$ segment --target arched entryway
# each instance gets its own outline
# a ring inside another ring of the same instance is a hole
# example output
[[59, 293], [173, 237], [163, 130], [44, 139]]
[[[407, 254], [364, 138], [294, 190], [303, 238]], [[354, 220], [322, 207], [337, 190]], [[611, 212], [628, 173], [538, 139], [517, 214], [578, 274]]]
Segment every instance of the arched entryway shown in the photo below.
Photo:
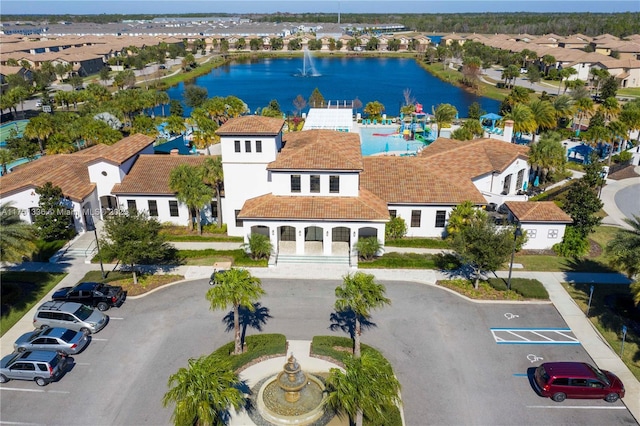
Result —
[[304, 251], [305, 254], [314, 255], [323, 255], [323, 228], [316, 226], [310, 226], [305, 228], [304, 233], [305, 250]]
[[296, 229], [291, 226], [282, 226], [278, 228], [278, 253], [283, 254], [296, 254]]
[[332, 255], [349, 255], [350, 251], [351, 243], [351, 232], [350, 228], [344, 227], [333, 227], [332, 230], [332, 252], [331, 250]]

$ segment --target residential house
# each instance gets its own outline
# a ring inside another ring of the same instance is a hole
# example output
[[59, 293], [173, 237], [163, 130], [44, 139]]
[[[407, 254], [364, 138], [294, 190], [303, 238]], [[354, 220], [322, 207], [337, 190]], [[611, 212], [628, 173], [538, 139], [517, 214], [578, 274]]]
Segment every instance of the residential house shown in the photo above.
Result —
[[522, 231], [526, 233], [527, 240], [522, 249], [533, 250], [545, 250], [562, 241], [565, 232], [566, 226], [573, 222], [570, 216], [561, 209], [553, 202], [526, 202], [508, 201], [506, 205], [509, 211], [509, 220], [520, 224]]

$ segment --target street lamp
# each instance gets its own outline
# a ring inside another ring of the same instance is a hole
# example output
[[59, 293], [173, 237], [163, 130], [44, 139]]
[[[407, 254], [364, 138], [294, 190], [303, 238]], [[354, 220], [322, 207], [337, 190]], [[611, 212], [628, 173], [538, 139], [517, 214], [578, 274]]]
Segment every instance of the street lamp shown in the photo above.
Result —
[[89, 219], [87, 225], [87, 230], [92, 230], [88, 228], [92, 228], [95, 238], [98, 255], [100, 263], [101, 273], [102, 279], [105, 279], [106, 277], [104, 270], [104, 268], [101, 254], [100, 250], [99, 241], [97, 233], [97, 228], [94, 221], [93, 216], [89, 215]]
[[518, 222], [514, 231], [514, 240], [513, 247], [510, 264], [507, 285], [507, 290], [511, 290], [511, 281], [512, 271], [517, 242], [517, 238], [522, 235], [521, 225]]

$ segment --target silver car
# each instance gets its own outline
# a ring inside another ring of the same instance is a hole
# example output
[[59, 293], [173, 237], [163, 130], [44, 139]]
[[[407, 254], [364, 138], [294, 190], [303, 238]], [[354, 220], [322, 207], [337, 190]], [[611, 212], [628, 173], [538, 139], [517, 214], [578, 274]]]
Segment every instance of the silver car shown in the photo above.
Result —
[[83, 332], [88, 334], [97, 332], [104, 328], [108, 322], [108, 316], [97, 310], [82, 304], [73, 302], [49, 301], [39, 306], [33, 320], [33, 324], [35, 328], [51, 327], [60, 327]]
[[68, 329], [56, 327], [52, 328], [47, 327], [41, 329], [26, 333], [19, 337], [14, 344], [14, 349], [19, 352], [23, 352], [29, 350], [41, 350], [61, 352], [68, 355], [73, 354], [77, 354], [85, 348], [89, 341], [86, 333]]
[[44, 386], [60, 377], [64, 372], [66, 367], [67, 361], [64, 355], [56, 352], [44, 351], [27, 351], [19, 353], [13, 353], [4, 357], [0, 361], [0, 383], [7, 383], [10, 379], [35, 381], [37, 385]]

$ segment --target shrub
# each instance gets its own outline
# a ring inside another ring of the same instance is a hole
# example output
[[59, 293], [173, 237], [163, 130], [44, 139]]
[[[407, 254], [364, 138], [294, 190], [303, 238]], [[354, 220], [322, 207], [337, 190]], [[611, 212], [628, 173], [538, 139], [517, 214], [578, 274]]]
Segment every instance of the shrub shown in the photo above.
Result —
[[461, 263], [459, 259], [455, 254], [447, 253], [434, 254], [433, 258], [434, 262], [438, 269], [445, 270], [455, 270], [461, 267]]
[[620, 153], [613, 156], [612, 159], [615, 163], [626, 163], [630, 161], [633, 157], [632, 153], [628, 151], [624, 151]]
[[392, 218], [389, 222], [386, 223], [385, 228], [385, 235], [386, 239], [398, 239], [402, 238], [406, 235], [407, 231], [407, 227], [406, 223], [403, 218], [397, 216]]
[[439, 238], [403, 238], [401, 239], [390, 239], [385, 241], [385, 245], [389, 247], [404, 247], [419, 248], [442, 249], [450, 249], [450, 241]]
[[575, 227], [567, 226], [562, 242], [554, 245], [553, 250], [559, 255], [565, 257], [581, 257], [588, 253], [589, 249], [589, 243], [587, 239], [582, 237]]
[[226, 234], [227, 232], [227, 224], [222, 224], [222, 226], [218, 228], [216, 224], [208, 224], [203, 226], [203, 232], [207, 233], [218, 234]]
[[248, 236], [248, 242], [243, 244], [242, 243], [242, 248], [247, 251], [251, 253], [251, 258], [255, 260], [264, 259], [268, 259], [273, 251], [273, 246], [270, 241], [269, 237], [263, 234], [253, 233]]
[[360, 238], [355, 245], [355, 249], [357, 250], [359, 258], [365, 260], [370, 260], [374, 258], [378, 253], [381, 249], [381, 244], [379, 240], [375, 237], [369, 237], [365, 238]]
[[212, 355], [217, 355], [224, 359], [229, 359], [232, 364], [232, 368], [236, 370], [256, 359], [267, 356], [274, 355], [286, 355], [286, 337], [281, 334], [260, 334], [254, 335], [246, 336], [245, 341], [246, 349], [242, 354], [236, 355], [231, 355], [234, 350], [235, 342], [232, 341], [218, 348]]
[[[511, 290], [528, 299], [548, 299], [549, 297], [548, 293], [541, 282], [535, 279], [513, 278], [511, 280]], [[489, 278], [488, 283], [495, 289], [501, 291], [507, 291], [507, 283], [505, 279], [501, 278]]]

